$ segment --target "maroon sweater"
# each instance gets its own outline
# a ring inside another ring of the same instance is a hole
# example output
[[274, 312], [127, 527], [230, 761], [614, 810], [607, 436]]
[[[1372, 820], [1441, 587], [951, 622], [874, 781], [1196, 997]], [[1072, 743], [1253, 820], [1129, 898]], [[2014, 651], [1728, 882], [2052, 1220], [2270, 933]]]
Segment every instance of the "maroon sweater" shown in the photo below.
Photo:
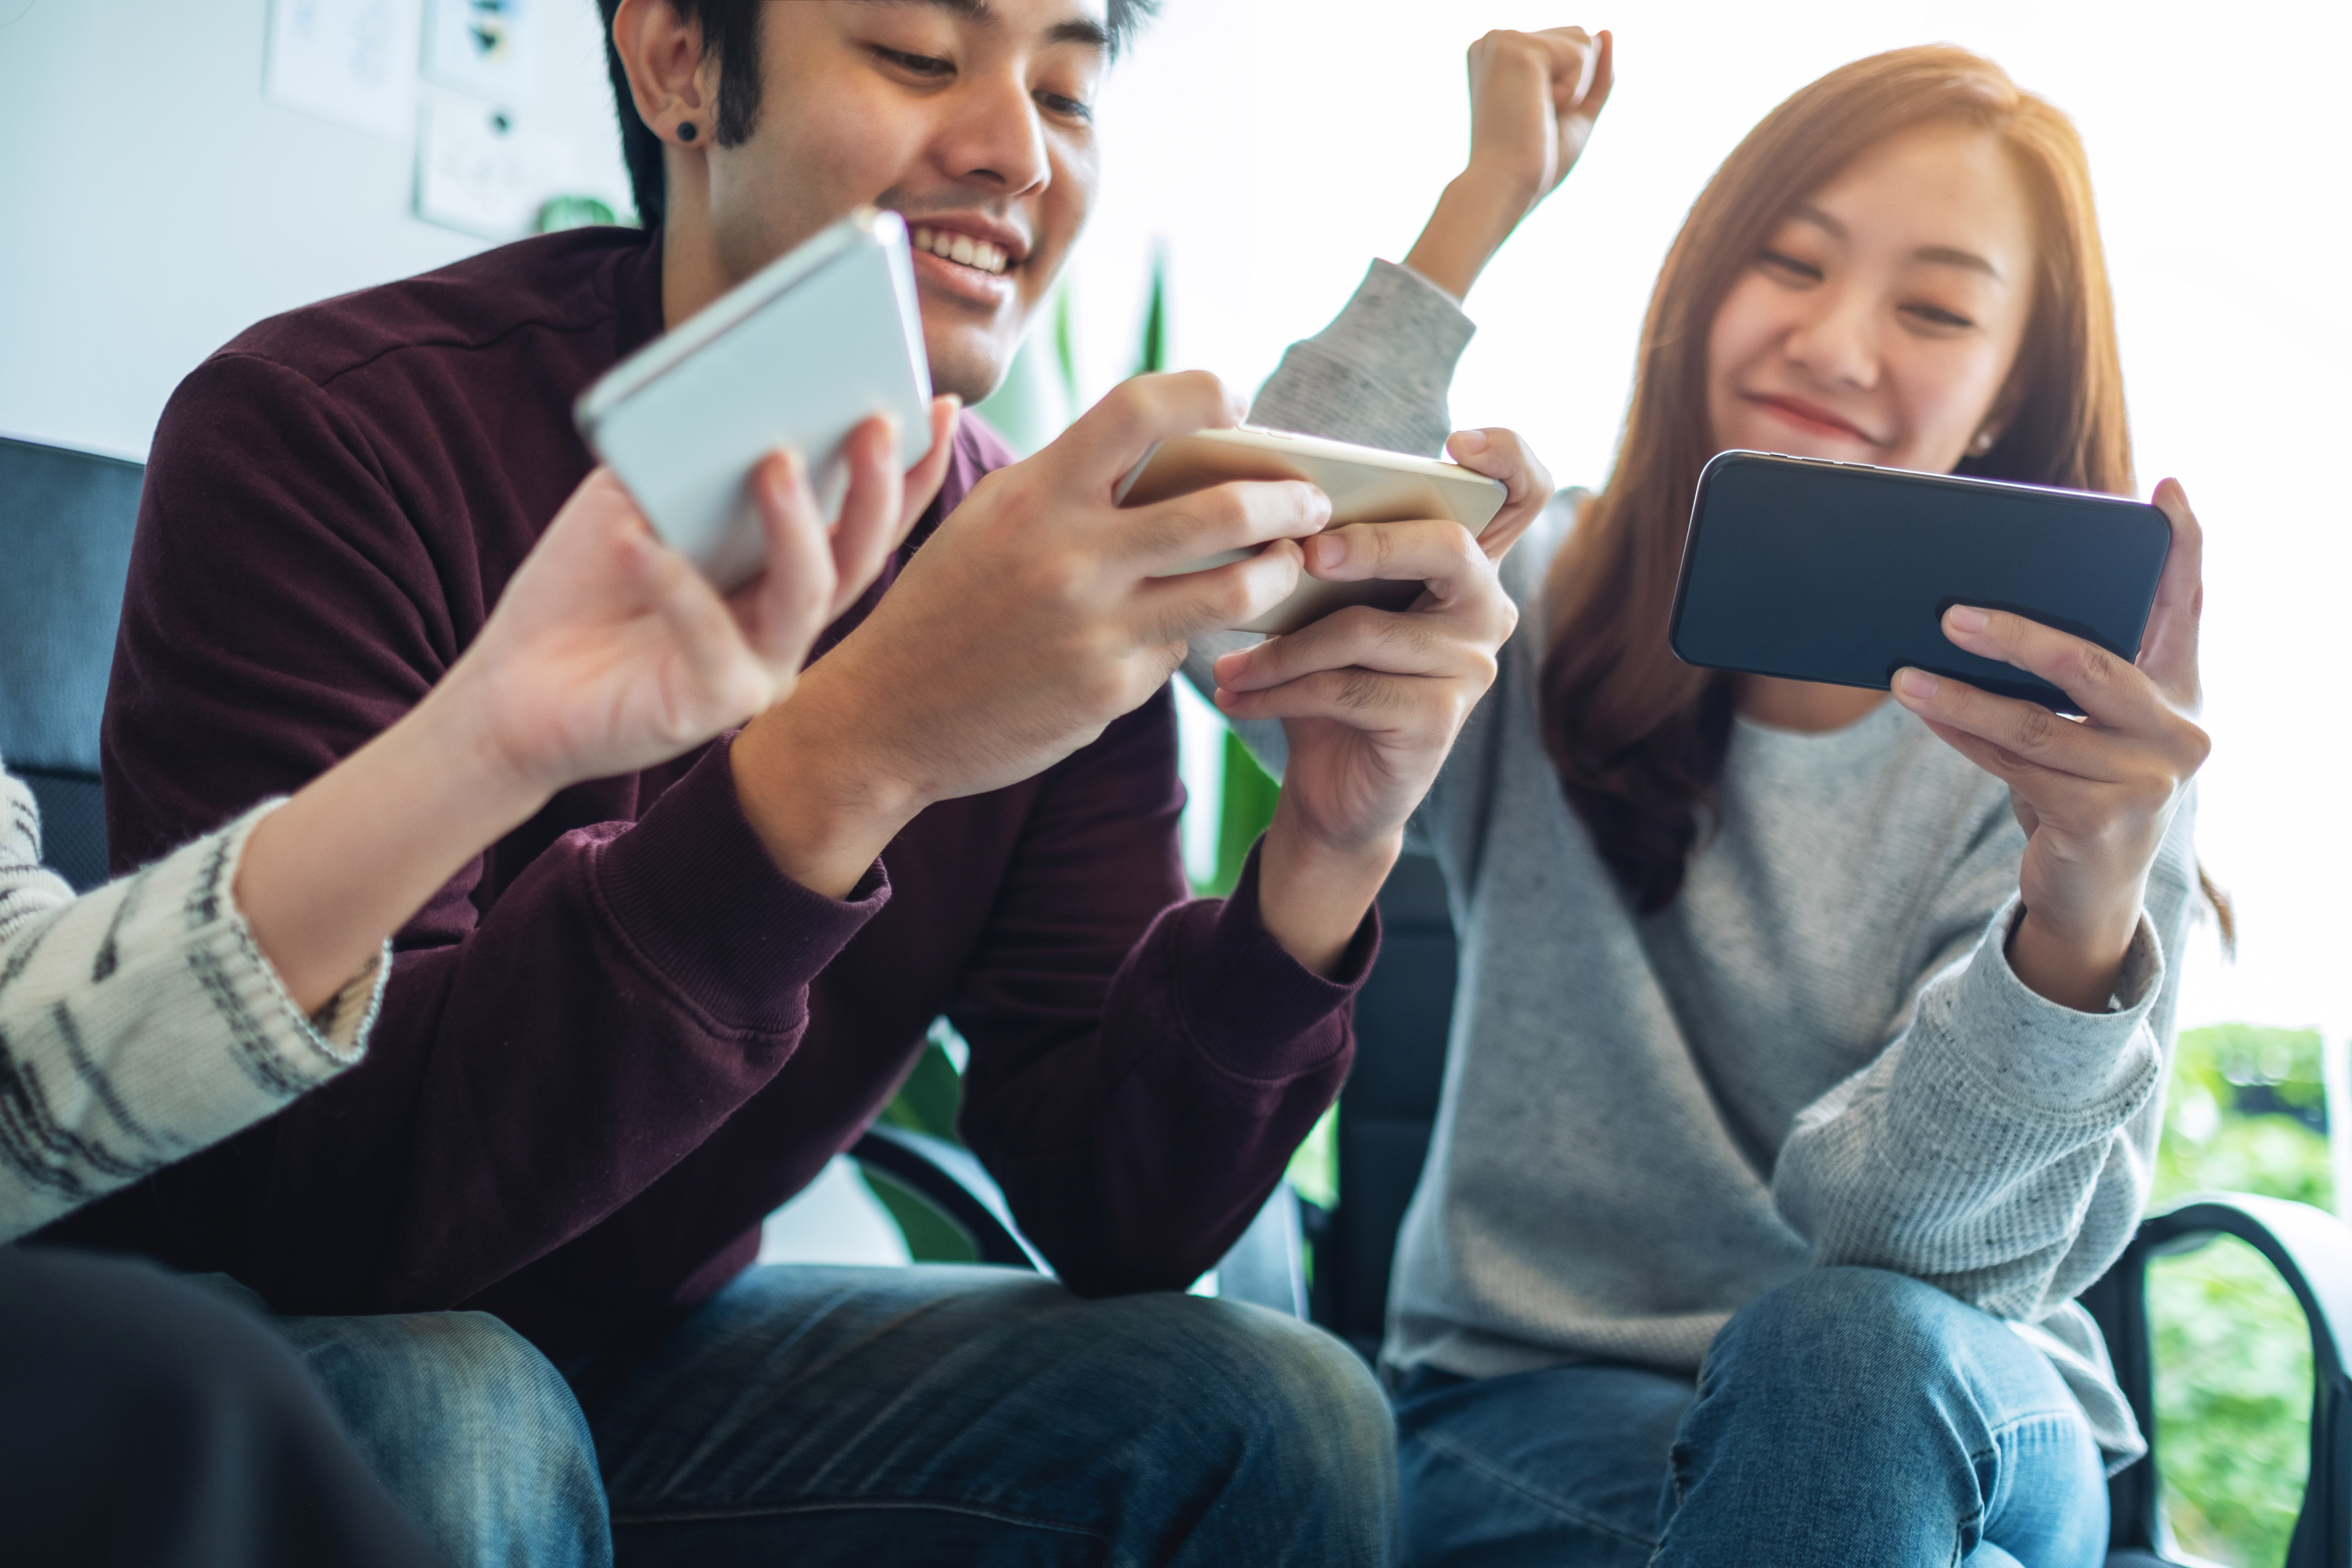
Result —
[[[911, 822], [845, 903], [817, 896], [779, 873], [740, 815], [722, 741], [657, 769], [571, 788], [454, 880], [408, 925], [365, 1061], [273, 1119], [52, 1227], [52, 1238], [139, 1248], [183, 1268], [228, 1271], [289, 1312], [366, 1313], [473, 1306], [496, 1310], [559, 1357], [612, 1344], [710, 1294], [751, 1259], [761, 1217], [809, 1182], [887, 1103], [943, 1012], [971, 1044], [962, 1127], [1030, 1236], [1074, 1289], [1092, 1293], [1183, 1286], [1236, 1238], [1348, 1069], [1350, 1001], [1378, 940], [1369, 919], [1334, 984], [1300, 968], [1263, 930], [1253, 869], [1231, 900], [1186, 901], [1175, 832], [1181, 801], [1172, 701], [1165, 689], [1077, 753], [1021, 785], [934, 806]], [[146, 482], [105, 721], [104, 772], [113, 862], [120, 872], [316, 775], [413, 706], [478, 633], [502, 586], [592, 462], [570, 419], [579, 392], [661, 329], [658, 247], [634, 231], [598, 228], [544, 237], [261, 322], [205, 362], [179, 386], [161, 423]], [[968, 416], [944, 491], [908, 550], [1009, 453]], [[888, 577], [828, 637], [870, 610]]]

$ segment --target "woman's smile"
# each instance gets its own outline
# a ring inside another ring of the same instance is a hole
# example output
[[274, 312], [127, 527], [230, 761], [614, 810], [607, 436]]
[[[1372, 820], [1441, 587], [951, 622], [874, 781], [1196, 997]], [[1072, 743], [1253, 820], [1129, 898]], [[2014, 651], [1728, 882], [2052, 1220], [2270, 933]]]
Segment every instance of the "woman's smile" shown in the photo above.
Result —
[[1823, 436], [1848, 441], [1857, 441], [1875, 448], [1891, 444], [1825, 407], [1786, 394], [1744, 392], [1739, 395], [1742, 400], [1801, 432], [1817, 437]]

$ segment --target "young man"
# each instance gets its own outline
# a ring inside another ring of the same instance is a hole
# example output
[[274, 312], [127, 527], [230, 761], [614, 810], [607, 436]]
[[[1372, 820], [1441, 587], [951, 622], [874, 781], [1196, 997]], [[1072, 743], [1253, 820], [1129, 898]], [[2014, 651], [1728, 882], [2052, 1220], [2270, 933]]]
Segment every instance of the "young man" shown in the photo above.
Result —
[[[879, 586], [833, 629], [792, 695], [734, 736], [665, 767], [569, 790], [448, 886], [404, 932], [369, 1061], [261, 1128], [88, 1213], [71, 1233], [236, 1274], [289, 1313], [492, 1310], [547, 1350], [583, 1392], [625, 1560], [894, 1556], [1350, 1563], [1380, 1556], [1394, 1489], [1387, 1415], [1370, 1377], [1335, 1342], [1273, 1316], [1174, 1294], [1231, 1245], [1348, 1069], [1348, 1005], [1377, 943], [1370, 900], [1513, 620], [1488, 560], [1450, 522], [1318, 532], [1328, 507], [1303, 485], [1239, 485], [1130, 513], [1108, 505], [1115, 481], [1153, 441], [1234, 417], [1210, 377], [1133, 382], [1024, 464], [971, 420], [958, 428], [936, 502]], [[1089, 103], [1133, 6], [1092, 0], [621, 0], [606, 6], [647, 233], [575, 230], [262, 323], [184, 383], [157, 437], [109, 707], [106, 763], [114, 856], [125, 866], [322, 769], [411, 705], [472, 638], [499, 588], [588, 463], [568, 416], [576, 394], [619, 359], [858, 203], [894, 206], [914, 226], [933, 379], [967, 400], [992, 389], [1084, 220], [1096, 180]], [[984, 1270], [750, 1268], [759, 1226], [885, 1104], [941, 1011], [971, 1042], [963, 1128], [1063, 1282]], [[1192, 634], [1245, 619], [1288, 591], [1303, 563], [1322, 574], [1427, 581], [1412, 612], [1335, 616], [1287, 686], [1238, 699], [1235, 711], [1291, 721], [1282, 809], [1231, 900], [1184, 902], [1169, 678]], [[1513, 529], [1547, 499], [1541, 472], [1499, 431], [1465, 458], [1509, 482]], [[1273, 541], [1249, 562], [1165, 582], [1150, 574], [1216, 549]]]

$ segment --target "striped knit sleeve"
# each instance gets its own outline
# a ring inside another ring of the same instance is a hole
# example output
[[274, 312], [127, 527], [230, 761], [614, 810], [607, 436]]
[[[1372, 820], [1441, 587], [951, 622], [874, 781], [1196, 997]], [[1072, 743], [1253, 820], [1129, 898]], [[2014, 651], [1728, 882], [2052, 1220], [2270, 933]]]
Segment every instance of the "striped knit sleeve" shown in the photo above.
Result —
[[[134, 874], [77, 900], [57, 897], [0, 935], [0, 1241], [10, 1240], [257, 1121], [359, 1059], [381, 1000], [390, 950], [379, 953], [317, 1013], [305, 1016], [260, 952], [230, 894], [244, 844], [275, 801]], [[0, 871], [0, 900], [12, 885]]]
[[21, 781], [0, 769], [0, 943], [5, 942], [12, 933], [37, 917], [70, 901], [72, 895], [66, 882], [43, 868], [37, 808], [30, 791]]

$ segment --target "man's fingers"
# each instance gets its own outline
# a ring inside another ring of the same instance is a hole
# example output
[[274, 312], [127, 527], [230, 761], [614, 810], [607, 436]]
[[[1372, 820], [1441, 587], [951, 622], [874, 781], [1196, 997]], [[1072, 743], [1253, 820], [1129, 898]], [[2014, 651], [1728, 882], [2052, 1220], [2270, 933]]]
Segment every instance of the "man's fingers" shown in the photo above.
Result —
[[2201, 700], [2198, 663], [2202, 600], [2201, 567], [2202, 538], [2200, 527], [2178, 480], [2167, 478], [2157, 488], [2151, 500], [2171, 524], [2171, 542], [2143, 639], [2138, 665], [2182, 709], [2193, 711]]
[[1459, 431], [1448, 438], [1447, 448], [1460, 465], [1506, 484], [1506, 501], [1478, 535], [1477, 543], [1489, 559], [1499, 562], [1553, 498], [1554, 485], [1547, 468], [1514, 431], [1498, 428]]
[[1121, 513], [1116, 556], [1152, 572], [1176, 568], [1227, 552], [1252, 548], [1276, 539], [1305, 537], [1325, 528], [1330, 514], [1330, 501], [1317, 487], [1300, 480], [1234, 480]]
[[953, 455], [954, 438], [962, 405], [959, 395], [950, 393], [933, 398], [929, 413], [931, 444], [929, 452], [904, 476], [900, 522], [890, 547], [895, 551], [937, 497]]
[[1240, 424], [1244, 409], [1213, 374], [1197, 372], [1139, 375], [1118, 385], [1069, 426], [1047, 449], [1066, 463], [1075, 465], [1075, 476], [1085, 489], [1108, 493], [1157, 443], [1210, 428], [1229, 428]]
[[2069, 696], [2089, 718], [2106, 728], [2134, 734], [2152, 735], [2169, 714], [2147, 676], [2129, 663], [2090, 642], [2011, 613], [1955, 605], [1943, 616], [1943, 628], [1949, 641], [1969, 652], [2008, 664], [2042, 678]]
[[2113, 738], [2061, 717], [2037, 703], [1997, 696], [1958, 680], [1915, 669], [1899, 670], [1890, 685], [1896, 700], [1934, 726], [1975, 737], [2012, 758], [2011, 764], [1990, 770], [2014, 782], [2015, 771], [2026, 767], [2104, 782], [2115, 782], [2118, 775]]
[[1301, 571], [1298, 548], [1291, 540], [1276, 540], [1246, 558], [1204, 571], [1150, 581], [1142, 585], [1160, 640], [1181, 641], [1208, 631], [1226, 629], [1254, 620], [1280, 604], [1296, 589]]

